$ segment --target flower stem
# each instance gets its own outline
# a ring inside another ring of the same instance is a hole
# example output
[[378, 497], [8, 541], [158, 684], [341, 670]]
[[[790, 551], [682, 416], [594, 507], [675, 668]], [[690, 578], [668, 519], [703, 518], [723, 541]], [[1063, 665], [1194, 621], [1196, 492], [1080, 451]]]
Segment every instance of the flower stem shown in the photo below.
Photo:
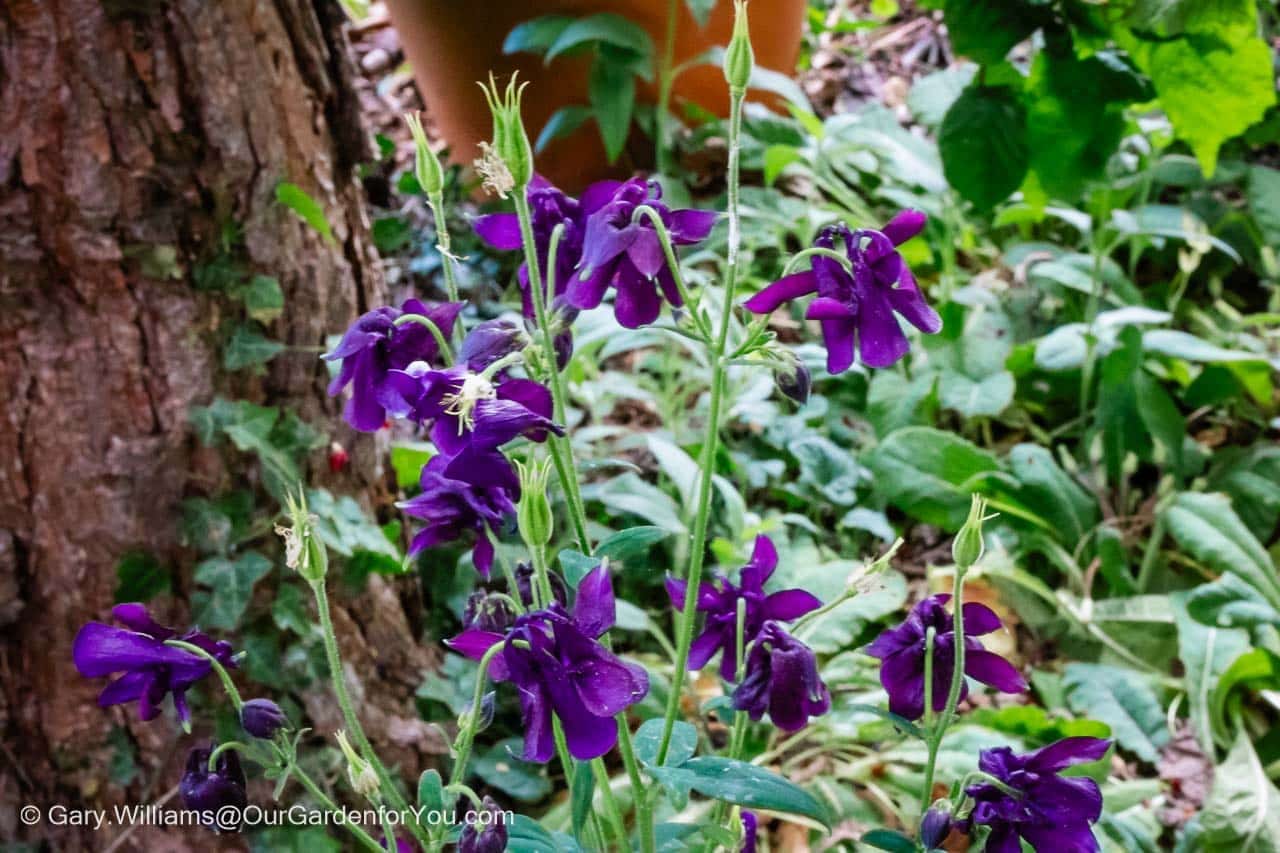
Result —
[[[553, 416], [558, 423], [565, 424], [567, 405], [567, 392], [556, 360], [555, 337], [550, 320], [531, 222], [531, 216], [524, 188], [518, 188], [514, 194], [515, 207], [521, 233], [536, 323], [542, 334], [553, 402]], [[580, 549], [586, 555], [592, 551], [586, 523], [585, 508], [578, 486], [571, 444], [567, 436], [551, 436], [547, 439], [552, 461], [566, 499]], [[559, 236], [553, 231], [548, 263], [549, 283], [554, 286], [555, 265]], [[557, 231], [562, 231], [562, 225], [557, 227]]]
[[435, 340], [441, 357], [444, 362], [445, 366], [451, 366], [453, 362], [453, 353], [448, 341], [448, 337], [440, 327], [428, 317], [418, 314], [403, 314], [393, 322], [397, 326], [412, 322], [420, 324], [427, 328]]
[[[308, 774], [295, 764], [290, 763], [286, 771], [301, 784], [320, 804], [323, 809], [330, 814], [340, 812], [339, 807], [318, 785]], [[381, 853], [386, 849], [356, 824], [343, 821], [342, 826], [355, 837], [357, 841], [367, 849]]]
[[[957, 565], [953, 580], [952, 602], [954, 611], [953, 622], [954, 661], [951, 681], [944, 709], [934, 725], [930, 727], [926, 740], [928, 752], [924, 775], [924, 783], [921, 799], [921, 815], [932, 805], [932, 792], [938, 751], [955, 714], [964, 682], [965, 653], [962, 597], [964, 572], [961, 566]], [[925, 661], [925, 690], [926, 714], [932, 714], [932, 672], [933, 650], [930, 642]]]
[[[316, 604], [332, 689], [337, 699], [349, 732], [363, 756], [373, 767], [379, 778], [383, 792], [395, 808], [403, 813], [409, 813], [408, 804], [397, 788], [365, 734], [346, 686], [342, 666], [328, 602], [326, 585], [323, 577], [311, 584]], [[430, 840], [424, 828], [415, 821], [406, 821], [407, 826], [417, 839], [424, 844], [429, 844]]]
[[641, 850], [645, 853], [652, 853], [656, 848], [653, 823], [652, 808], [634, 750], [631, 733], [624, 715], [620, 714], [617, 718], [619, 735], [618, 746], [632, 789], [632, 795], [635, 805]]
[[437, 246], [442, 258], [442, 268], [444, 276], [447, 296], [450, 301], [458, 301], [459, 295], [453, 257], [450, 250], [451, 242], [442, 192], [429, 194], [428, 201], [434, 219], [437, 238]]
[[172, 639], [165, 641], [165, 645], [175, 647], [199, 656], [208, 661], [220, 680], [238, 715], [244, 703], [229, 674], [218, 659], [201, 647], [179, 640]]
[[503, 649], [503, 643], [496, 643], [485, 652], [479, 663], [473, 695], [473, 700], [466, 725], [461, 728], [455, 747], [456, 757], [450, 779], [451, 785], [464, 783], [467, 765], [474, 742], [489, 664], [495, 655]]
[[700, 479], [685, 600], [678, 622], [677, 656], [670, 696], [665, 710], [663, 732], [655, 762], [661, 766], [666, 760], [686, 678], [686, 672], [695, 623], [695, 612], [706, 549], [714, 471], [722, 413], [726, 367], [725, 352], [731, 320], [738, 272], [738, 258], [740, 247], [739, 193], [740, 171], [740, 138], [745, 90], [732, 87], [729, 134], [728, 195], [728, 254], [725, 275], [725, 290], [719, 329], [711, 351], [712, 371], [708, 419], [700, 462]]

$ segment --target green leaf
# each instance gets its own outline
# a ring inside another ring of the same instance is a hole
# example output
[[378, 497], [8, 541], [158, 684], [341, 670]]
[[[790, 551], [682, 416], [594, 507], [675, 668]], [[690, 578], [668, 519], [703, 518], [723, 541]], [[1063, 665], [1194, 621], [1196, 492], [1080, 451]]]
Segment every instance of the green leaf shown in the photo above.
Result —
[[1111, 728], [1104, 722], [1087, 719], [1074, 719], [1049, 715], [1044, 708], [1031, 705], [1009, 705], [999, 708], [979, 708], [967, 713], [967, 720], [972, 723], [1017, 736], [1031, 745], [1045, 745], [1069, 737], [1084, 737], [1107, 738], [1111, 736]]
[[336, 242], [322, 207], [318, 202], [298, 186], [292, 183], [282, 182], [276, 186], [275, 196], [277, 201], [291, 210], [329, 242]]
[[223, 368], [229, 371], [234, 371], [252, 367], [259, 367], [272, 359], [285, 349], [284, 345], [277, 341], [270, 340], [249, 325], [241, 324], [236, 327], [223, 350]]
[[1265, 243], [1272, 246], [1280, 244], [1280, 170], [1261, 165], [1251, 165], [1249, 172], [1247, 187], [1247, 198], [1251, 214], [1262, 233]]
[[316, 518], [315, 529], [321, 540], [333, 551], [348, 557], [361, 550], [385, 555], [399, 560], [401, 555], [396, 547], [386, 536], [380, 526], [366, 514], [358, 502], [350, 496], [335, 497], [325, 489], [312, 489], [307, 492], [308, 508]]
[[1029, 165], [1030, 155], [1027, 138], [1027, 118], [1025, 109], [1012, 87], [970, 87], [958, 98], [948, 111], [939, 131], [938, 142], [946, 179], [956, 191], [980, 210], [987, 211], [1007, 197], [1021, 185]]
[[245, 286], [239, 295], [250, 318], [264, 324], [269, 323], [281, 315], [284, 307], [284, 297], [278, 280], [272, 276], [255, 275]]
[[116, 566], [117, 581], [114, 603], [135, 602], [145, 602], [170, 588], [171, 581], [169, 573], [152, 554], [144, 552], [131, 552], [124, 555]]
[[593, 113], [591, 108], [580, 105], [568, 105], [557, 110], [550, 117], [537, 138], [535, 145], [535, 152], [540, 153], [553, 141], [570, 135], [592, 117]]
[[414, 226], [404, 217], [397, 215], [377, 217], [373, 221], [371, 234], [375, 246], [380, 254], [389, 255], [401, 250], [412, 242], [415, 232]]
[[1233, 573], [1226, 573], [1213, 582], [1201, 585], [1190, 591], [1187, 601], [1188, 610], [1192, 617], [1207, 625], [1228, 628], [1251, 628], [1268, 624], [1280, 627], [1280, 612], [1262, 597], [1261, 593], [1253, 586]]
[[1280, 793], [1270, 781], [1257, 755], [1246, 731], [1240, 731], [1225, 761], [1214, 770], [1212, 786], [1199, 817], [1202, 831], [1199, 848], [1207, 853], [1275, 853], [1280, 850]]
[[1022, 486], [1018, 493], [1018, 501], [1049, 523], [1057, 539], [1074, 547], [1099, 521], [1100, 511], [1096, 500], [1058, 465], [1050, 449], [1034, 444], [1024, 443], [1015, 446], [1009, 453], [1008, 459], [1011, 472]]
[[905, 578], [897, 571], [887, 571], [874, 579], [872, 588], [844, 602], [807, 624], [802, 639], [816, 651], [823, 653], [834, 653], [850, 646], [873, 624], [900, 611], [907, 599], [907, 584]]
[[1268, 649], [1257, 648], [1240, 655], [1222, 675], [1214, 692], [1212, 704], [1212, 715], [1216, 731], [1227, 737], [1232, 720], [1240, 720], [1242, 701], [1238, 693], [1246, 690], [1275, 690], [1280, 687], [1280, 657]]
[[580, 835], [592, 810], [595, 787], [595, 779], [590, 764], [576, 760], [570, 795], [572, 825], [575, 836]]
[[1192, 618], [1187, 609], [1187, 592], [1171, 594], [1178, 634], [1178, 655], [1183, 664], [1188, 706], [1195, 734], [1206, 754], [1212, 755], [1214, 751], [1211, 699], [1220, 677], [1236, 659], [1249, 648], [1248, 632], [1236, 629], [1223, 629], [1204, 625]]
[[809, 434], [790, 442], [786, 448], [800, 463], [800, 482], [813, 487], [833, 503], [844, 506], [853, 505], [857, 499], [857, 488], [863, 477], [863, 473], [850, 452], [821, 435]]
[[1173, 400], [1160, 383], [1144, 371], [1137, 371], [1133, 378], [1133, 385], [1138, 411], [1146, 428], [1163, 448], [1168, 468], [1176, 474], [1183, 470], [1183, 453], [1186, 428], [1186, 419], [1178, 409]]
[[277, 590], [275, 599], [272, 604], [272, 618], [277, 628], [283, 631], [287, 630], [305, 638], [318, 631], [318, 626], [309, 615], [307, 601], [297, 585], [281, 584]]
[[699, 26], [706, 26], [710, 15], [716, 4], [717, 0], [685, 0], [685, 4], [694, 18], [697, 22]]
[[1280, 586], [1274, 565], [1266, 551], [1240, 519], [1225, 495], [1183, 492], [1177, 495], [1165, 511], [1165, 524], [1178, 543], [1198, 561], [1221, 573], [1231, 572], [1256, 589], [1271, 606], [1280, 609]]
[[569, 25], [574, 21], [573, 17], [561, 15], [547, 15], [522, 22], [509, 32], [501, 48], [506, 55], [519, 52], [545, 53]]
[[594, 556], [624, 563], [629, 559], [645, 553], [653, 545], [671, 536], [671, 532], [657, 526], [636, 526], [614, 534], [598, 544]]
[[609, 163], [615, 162], [625, 146], [630, 129], [635, 102], [635, 78], [627, 68], [609, 60], [605, 53], [600, 53], [593, 64], [588, 84], [589, 98], [595, 119], [599, 127]]
[[419, 484], [422, 470], [436, 452], [435, 446], [427, 442], [405, 442], [393, 444], [390, 451], [391, 466], [395, 472], [397, 486], [402, 489], [414, 488]]
[[976, 66], [966, 63], [950, 67], [918, 78], [913, 84], [907, 100], [908, 107], [919, 122], [931, 128], [936, 128], [943, 121], [948, 110], [971, 83], [976, 72]]
[[677, 767], [646, 767], [647, 771], [665, 785], [681, 790], [693, 790], [705, 796], [753, 809], [764, 809], [809, 817], [829, 827], [831, 821], [827, 808], [813, 795], [779, 775], [758, 766], [737, 760], [715, 756], [701, 756], [692, 758]]
[[572, 22], [561, 31], [547, 49], [545, 57], [548, 62], [561, 54], [578, 46], [593, 42], [603, 42], [645, 57], [653, 56], [653, 43], [647, 31], [623, 16], [611, 13], [598, 13]]
[[997, 472], [1000, 466], [994, 456], [955, 434], [926, 427], [907, 427], [892, 433], [865, 460], [876, 475], [875, 486], [894, 505], [922, 521], [953, 531], [958, 530], [967, 516], [971, 495], [986, 474]]
[[1110, 726], [1113, 734], [1120, 745], [1146, 762], [1155, 763], [1159, 757], [1159, 749], [1169, 740], [1164, 712], [1152, 689], [1130, 670], [1107, 665], [1080, 663], [1071, 663], [1066, 666], [1064, 683], [1068, 691], [1068, 701], [1073, 711], [1101, 720]]
[[192, 598], [196, 624], [204, 628], [232, 630], [238, 626], [252, 595], [254, 585], [271, 570], [272, 564], [267, 558], [254, 551], [247, 551], [235, 558], [215, 557], [206, 560], [197, 565], [194, 572], [194, 581], [208, 588], [207, 592], [198, 593]]
[[860, 839], [861, 843], [880, 850], [885, 850], [891, 853], [916, 853], [920, 849], [916, 842], [898, 832], [885, 829], [874, 829], [862, 835]]
[[1116, 32], [1118, 43], [1128, 50], [1137, 65], [1149, 76], [1178, 137], [1190, 146], [1206, 176], [1215, 174], [1218, 152], [1223, 142], [1240, 134], [1261, 119], [1276, 99], [1270, 49], [1258, 35], [1256, 11], [1253, 2], [1235, 3], [1205, 3], [1186, 21], [1186, 36], [1172, 39], [1147, 39], [1135, 33]]
[[552, 785], [546, 776], [542, 765], [524, 761], [519, 758], [522, 741], [518, 738], [509, 738], [496, 744], [474, 760], [474, 772], [487, 783], [522, 802], [531, 803], [537, 802], [551, 793]]
[[436, 769], [430, 769], [423, 772], [420, 777], [417, 788], [417, 803], [429, 812], [443, 809], [445, 802], [442, 777]]
[[795, 146], [784, 144], [775, 144], [769, 146], [764, 153], [764, 180], [766, 184], [771, 186], [783, 172], [787, 166], [804, 160], [804, 156], [801, 150]]
[[[675, 767], [683, 764], [693, 757], [697, 747], [698, 735], [695, 726], [683, 721], [674, 722], [665, 767]], [[634, 735], [634, 747], [637, 758], [646, 765], [655, 765], [665, 721], [661, 718], [654, 718], [643, 722]]]
[[1016, 0], [946, 0], [944, 13], [948, 34], [955, 52], [985, 65], [999, 64], [1005, 57], [1011, 48], [1028, 37], [1040, 24], [1040, 14], [1030, 4]]

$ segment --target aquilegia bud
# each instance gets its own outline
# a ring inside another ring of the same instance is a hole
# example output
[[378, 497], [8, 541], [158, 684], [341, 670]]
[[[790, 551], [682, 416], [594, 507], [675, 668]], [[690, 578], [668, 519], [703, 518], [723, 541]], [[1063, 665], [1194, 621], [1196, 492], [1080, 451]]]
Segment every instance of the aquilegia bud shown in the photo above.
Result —
[[373, 799], [379, 792], [379, 778], [372, 765], [357, 753], [348, 740], [345, 731], [340, 730], [335, 733], [335, 737], [348, 763], [348, 779], [354, 791], [359, 795], [368, 799]]
[[430, 145], [418, 115], [407, 113], [403, 116], [415, 142], [415, 165], [414, 174], [423, 191], [430, 197], [443, 192], [444, 178], [442, 165]]
[[259, 698], [246, 701], [240, 711], [241, 725], [248, 734], [260, 739], [271, 739], [278, 730], [288, 727], [288, 720], [282, 709], [274, 702], [268, 699]]
[[520, 478], [521, 496], [517, 505], [517, 515], [519, 531], [524, 542], [532, 549], [545, 547], [550, 541], [553, 534], [553, 517], [548, 494], [550, 470], [550, 459], [539, 461], [532, 461], [525, 465], [516, 463]]
[[754, 58], [748, 27], [747, 3], [743, 0], [735, 0], [735, 13], [733, 33], [725, 52], [723, 69], [726, 81], [733, 90], [742, 91], [746, 89], [753, 70]]
[[473, 813], [474, 820], [464, 826], [458, 840], [457, 849], [459, 853], [502, 853], [507, 849], [508, 833], [505, 822], [506, 816], [492, 798], [486, 796], [482, 802], [483, 809]]
[[209, 770], [210, 748], [194, 748], [189, 755], [184, 773], [179, 784], [179, 793], [187, 809], [200, 813], [201, 823], [216, 832], [237, 832], [240, 827], [240, 815], [247, 805], [246, 778], [235, 749], [223, 750], [218, 756], [213, 770]]
[[985, 519], [986, 502], [980, 495], [973, 495], [970, 509], [967, 519], [953, 541], [952, 551], [957, 570], [963, 573], [980, 560], [984, 552], [983, 531], [983, 523]]
[[951, 804], [946, 799], [935, 803], [925, 814], [921, 821], [919, 831], [919, 842], [926, 852], [940, 848], [950, 832], [952, 824]]

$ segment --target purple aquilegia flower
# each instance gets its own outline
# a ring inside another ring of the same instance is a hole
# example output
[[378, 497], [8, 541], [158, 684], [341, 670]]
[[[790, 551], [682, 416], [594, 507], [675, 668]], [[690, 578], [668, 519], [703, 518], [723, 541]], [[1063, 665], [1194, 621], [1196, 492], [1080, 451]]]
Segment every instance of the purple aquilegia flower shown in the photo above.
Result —
[[105, 687], [98, 698], [98, 706], [105, 707], [137, 700], [141, 719], [150, 721], [160, 714], [160, 705], [166, 694], [172, 693], [174, 707], [180, 721], [185, 724], [190, 717], [184, 694], [188, 688], [209, 674], [212, 668], [208, 660], [196, 654], [165, 644], [166, 640], [177, 639], [203, 649], [225, 666], [234, 666], [232, 646], [224, 641], [216, 642], [200, 631], [192, 630], [180, 635], [174, 630], [156, 623], [141, 603], [127, 603], [114, 606], [112, 612], [114, 619], [127, 627], [121, 628], [95, 622], [88, 623], [81, 628], [73, 643], [73, 660], [81, 675], [90, 678], [106, 677], [118, 672], [124, 673]]
[[465, 824], [458, 839], [457, 853], [503, 853], [507, 849], [508, 831], [505, 822], [506, 816], [496, 801], [486, 795], [482, 801], [483, 810], [473, 815], [475, 820]]
[[[519, 601], [526, 607], [531, 607], [534, 602], [534, 582], [535, 570], [531, 563], [522, 561], [516, 564], [514, 572]], [[567, 605], [568, 597], [568, 592], [565, 582], [558, 573], [548, 571], [548, 579], [552, 592], [553, 600], [563, 606]]]
[[1072, 736], [1027, 754], [1016, 756], [1008, 746], [985, 750], [980, 753], [979, 768], [1016, 792], [1011, 794], [988, 782], [979, 782], [966, 788], [966, 794], [976, 802], [969, 821], [990, 827], [985, 849], [991, 853], [1018, 853], [1022, 849], [1019, 837], [1029, 843], [1034, 850], [1070, 853], [1094, 853], [1100, 848], [1089, 826], [1101, 816], [1103, 801], [1097, 782], [1087, 777], [1060, 777], [1058, 772], [1070, 766], [1099, 760], [1111, 746], [1110, 740]]
[[[756, 538], [751, 561], [740, 571], [740, 585], [736, 586], [723, 577], [716, 578], [717, 582], [700, 584], [696, 611], [707, 614], [704, 629], [691, 645], [688, 666], [689, 671], [701, 670], [718, 650], [722, 651], [720, 674], [727, 681], [735, 681], [737, 668], [736, 641], [738, 600], [745, 600], [744, 647], [754, 641], [767, 621], [786, 621], [795, 619], [821, 606], [821, 601], [806, 591], [799, 589], [785, 590], [766, 595], [763, 588], [776, 568], [778, 559], [776, 548], [767, 536], [761, 534]], [[666, 587], [673, 607], [678, 611], [684, 607], [688, 582], [668, 577]]]
[[[900, 626], [884, 630], [865, 650], [868, 655], [881, 659], [880, 681], [889, 695], [890, 711], [909, 720], [919, 719], [924, 714], [924, 677], [928, 630], [931, 626], [935, 632], [932, 672], [933, 676], [932, 697], [933, 710], [941, 711], [945, 708], [954, 669], [954, 619], [945, 607], [951, 596], [940, 593], [920, 601]], [[976, 637], [1001, 629], [1000, 620], [990, 608], [978, 603], [965, 603], [963, 609], [965, 632], [965, 675], [1006, 693], [1021, 693], [1028, 689], [1026, 681], [1014, 666], [996, 653], [985, 650]], [[962, 701], [967, 695], [969, 686], [963, 682], [960, 697]]]
[[450, 472], [451, 459], [443, 455], [434, 456], [423, 468], [420, 477], [421, 494], [396, 505], [407, 515], [428, 522], [410, 543], [409, 555], [413, 556], [425, 549], [461, 538], [465, 533], [475, 533], [473, 560], [482, 577], [488, 578], [494, 556], [494, 549], [488, 533], [497, 535], [515, 514], [514, 502], [519, 496], [518, 480], [509, 463], [498, 453], [480, 460], [493, 467], [471, 471], [472, 479], [462, 479]]
[[523, 348], [527, 341], [527, 337], [520, 327], [513, 321], [501, 318], [481, 322], [470, 330], [459, 347], [459, 362], [466, 365], [470, 371], [480, 372], [495, 362]]
[[525, 733], [523, 758], [530, 761], [547, 762], [553, 754], [552, 713], [561, 720], [572, 757], [585, 761], [601, 756], [615, 746], [618, 731], [613, 717], [642, 699], [648, 693], [648, 677], [643, 668], [619, 658], [597, 641], [615, 622], [615, 601], [607, 567], [601, 565], [586, 575], [579, 584], [572, 616], [559, 604], [521, 616], [506, 634], [469, 629], [446, 643], [455, 651], [477, 661], [495, 644], [504, 643], [503, 650], [490, 661], [488, 674], [495, 682], [512, 681], [519, 690]]
[[245, 731], [255, 738], [270, 740], [278, 730], [288, 727], [288, 720], [282, 709], [273, 701], [262, 697], [246, 701], [241, 708], [240, 715], [241, 724]]
[[227, 749], [218, 754], [214, 770], [210, 771], [208, 765], [213, 749], [204, 747], [193, 749], [189, 754], [185, 770], [179, 784], [179, 792], [186, 808], [201, 813], [201, 823], [216, 832], [237, 832], [239, 828], [239, 816], [247, 805], [246, 778], [235, 749]]
[[741, 848], [741, 853], [756, 853], [757, 847], [758, 825], [758, 819], [754, 812], [744, 811], [741, 814], [741, 821], [744, 833], [743, 844]]
[[388, 376], [391, 371], [403, 369], [415, 362], [435, 362], [439, 356], [438, 345], [430, 330], [420, 323], [407, 322], [397, 326], [394, 321], [406, 314], [427, 316], [447, 337], [464, 303], [426, 303], [410, 298], [399, 309], [387, 306], [365, 313], [353, 323], [334, 350], [322, 357], [327, 360], [342, 360], [341, 370], [329, 387], [329, 395], [336, 395], [350, 384], [353, 393], [344, 410], [344, 419], [354, 429], [365, 432], [375, 431], [383, 426], [388, 416], [397, 417], [408, 413], [404, 401], [394, 387], [388, 387]]
[[732, 694], [733, 708], [747, 712], [752, 720], [760, 720], [767, 710], [773, 724], [784, 731], [796, 731], [805, 726], [809, 718], [822, 715], [831, 708], [830, 693], [819, 675], [815, 654], [810, 648], [788, 633], [777, 622], [766, 622], [747, 656], [746, 677]]
[[506, 598], [492, 595], [482, 590], [474, 590], [469, 597], [465, 605], [462, 621], [463, 627], [504, 634], [512, 625], [516, 616]]
[[674, 306], [680, 306], [682, 301], [657, 233], [648, 219], [633, 220], [634, 210], [641, 205], [650, 206], [658, 212], [671, 237], [673, 245], [690, 245], [701, 241], [710, 233], [717, 216], [716, 212], [690, 209], [672, 210], [662, 203], [660, 185], [638, 177], [625, 182], [602, 182], [592, 185], [582, 196], [583, 210], [589, 212], [586, 222], [581, 260], [575, 271], [566, 294], [567, 303], [577, 308], [589, 309], [600, 305], [610, 285], [617, 289], [615, 312], [618, 322], [625, 327], [636, 328], [655, 321], [660, 313], [662, 295]]
[[810, 270], [790, 275], [768, 286], [743, 304], [752, 312], [767, 314], [786, 302], [816, 292], [819, 296], [807, 308], [806, 318], [820, 321], [828, 354], [828, 372], [838, 374], [852, 366], [857, 349], [863, 363], [871, 367], [887, 367], [906, 355], [910, 345], [898, 322], [895, 312], [926, 334], [941, 330], [941, 318], [925, 301], [915, 279], [896, 247], [923, 230], [925, 214], [910, 209], [898, 215], [881, 230], [851, 230], [843, 224], [824, 227], [814, 244], [821, 248], [840, 251], [839, 240], [853, 268], [847, 271], [837, 260], [820, 255], [813, 256]]
[[950, 809], [936, 806], [927, 810], [921, 821], [919, 829], [919, 840], [921, 845], [927, 853], [941, 847], [950, 833], [953, 822]]

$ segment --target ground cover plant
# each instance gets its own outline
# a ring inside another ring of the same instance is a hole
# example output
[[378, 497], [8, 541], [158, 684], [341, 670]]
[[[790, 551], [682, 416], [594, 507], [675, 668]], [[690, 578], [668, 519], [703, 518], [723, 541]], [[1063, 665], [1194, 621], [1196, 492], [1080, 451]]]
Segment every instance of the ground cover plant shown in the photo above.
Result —
[[[444, 166], [416, 115], [406, 118], [415, 156], [398, 187], [431, 217], [426, 235], [398, 213], [381, 219], [386, 249], [418, 272], [423, 291], [361, 313], [323, 353], [350, 431], [391, 436], [390, 461], [401, 498], [375, 523], [360, 503], [305, 483], [298, 455], [325, 444], [293, 414], [222, 398], [192, 414], [203, 441], [251, 454], [271, 508], [234, 495], [190, 504], [188, 526], [206, 556], [194, 578], [204, 589], [187, 630], [159, 625], [142, 601], [159, 592], [143, 557], [122, 565], [119, 605], [79, 630], [71, 654], [82, 677], [106, 681], [98, 702], [216, 731], [190, 748], [179, 796], [211, 831], [233, 833], [250, 798], [381, 808], [377, 820], [317, 833], [282, 827], [250, 834], [262, 849], [321, 842], [365, 849], [554, 850], [1272, 850], [1280, 843], [1280, 745], [1271, 734], [1280, 684], [1280, 456], [1276, 395], [1280, 204], [1272, 12], [1248, 4], [943, 3], [953, 49], [970, 58], [919, 78], [896, 115], [883, 105], [822, 116], [801, 92], [756, 70], [742, 1], [732, 42], [715, 55], [731, 98], [727, 120], [690, 110], [649, 120], [665, 171], [563, 192], [536, 172], [519, 77], [483, 82], [495, 129], [475, 169], [490, 199], [472, 216], [460, 170]], [[439, 665], [423, 675], [417, 708], [448, 744], [441, 766], [407, 779], [376, 750], [345, 668], [329, 599], [372, 575], [420, 574], [432, 590], [421, 642], [439, 644]], [[252, 323], [279, 310], [271, 285], [253, 278], [232, 288], [247, 314], [227, 350], [252, 368], [274, 357]], [[343, 729], [313, 733], [287, 693], [326, 681]], [[630, 102], [590, 106], [613, 155], [638, 116]], [[850, 27], [839, 9], [814, 11], [814, 40], [858, 37], [895, 8]], [[271, 527], [284, 565], [266, 612], [252, 603], [277, 547], [235, 548]], [[643, 78], [638, 58], [609, 49], [618, 19], [591, 27], [590, 51]], [[303, 190], [282, 184], [279, 203], [323, 233], [330, 225]], [[755, 84], [788, 98], [787, 115], [744, 104]], [[720, 146], [724, 169], [708, 177], [683, 164]], [[350, 465], [342, 445], [327, 446], [331, 467]], [[1195, 97], [1217, 99], [1213, 122]]]

